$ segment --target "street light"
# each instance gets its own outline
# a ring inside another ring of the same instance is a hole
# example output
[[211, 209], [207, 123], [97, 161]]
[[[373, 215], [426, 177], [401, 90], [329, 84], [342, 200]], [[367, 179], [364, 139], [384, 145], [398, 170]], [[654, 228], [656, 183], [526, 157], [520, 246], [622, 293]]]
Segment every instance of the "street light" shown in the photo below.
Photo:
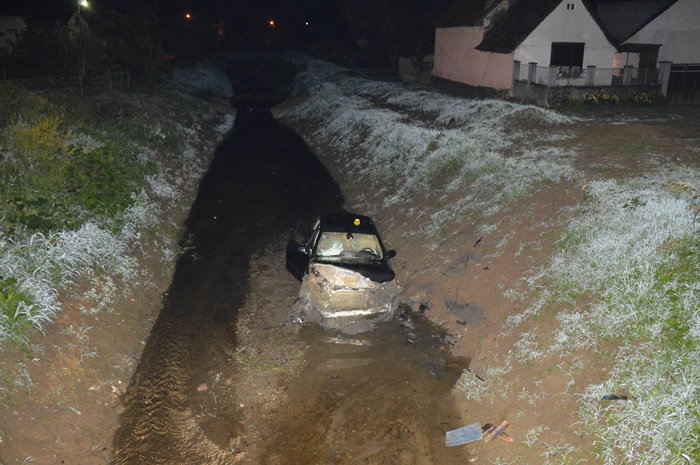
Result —
[[274, 20], [270, 20], [269, 23], [270, 26], [272, 31], [272, 46], [274, 49], [275, 45], [275, 22]]
[[90, 6], [88, 0], [78, 0], [76, 9], [77, 15], [77, 20], [80, 24], [85, 23], [85, 21], [82, 16], [82, 10], [83, 10], [89, 9]]

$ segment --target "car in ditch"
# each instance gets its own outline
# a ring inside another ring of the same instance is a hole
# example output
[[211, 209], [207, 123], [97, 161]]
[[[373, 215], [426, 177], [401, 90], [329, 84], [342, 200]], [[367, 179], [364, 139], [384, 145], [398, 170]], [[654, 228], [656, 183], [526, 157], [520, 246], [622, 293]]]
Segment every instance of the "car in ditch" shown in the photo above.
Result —
[[400, 289], [389, 261], [397, 252], [385, 248], [375, 225], [370, 217], [349, 213], [329, 213], [317, 217], [308, 228], [298, 222], [293, 230], [286, 250], [286, 268], [301, 281], [300, 293], [291, 310], [292, 318], [297, 321], [314, 322], [325, 328], [337, 329], [349, 335], [372, 330], [377, 323], [392, 318], [397, 307]]

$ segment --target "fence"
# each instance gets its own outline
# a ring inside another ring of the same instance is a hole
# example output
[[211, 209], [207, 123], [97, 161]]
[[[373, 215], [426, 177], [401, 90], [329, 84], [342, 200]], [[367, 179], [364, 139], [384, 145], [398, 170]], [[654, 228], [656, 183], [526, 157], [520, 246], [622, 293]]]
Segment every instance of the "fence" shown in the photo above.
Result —
[[668, 96], [670, 101], [674, 103], [696, 103], [700, 102], [700, 63], [695, 63], [691, 64], [675, 64], [671, 66], [670, 73], [670, 77], [668, 87]]
[[656, 85], [660, 84], [660, 74], [657, 68], [635, 68], [628, 66], [621, 68], [598, 68], [594, 66], [583, 67], [559, 67], [555, 66], [547, 67], [539, 66], [535, 63], [524, 64], [514, 60], [513, 76], [515, 81], [532, 83], [550, 87], [570, 87], [613, 86]]

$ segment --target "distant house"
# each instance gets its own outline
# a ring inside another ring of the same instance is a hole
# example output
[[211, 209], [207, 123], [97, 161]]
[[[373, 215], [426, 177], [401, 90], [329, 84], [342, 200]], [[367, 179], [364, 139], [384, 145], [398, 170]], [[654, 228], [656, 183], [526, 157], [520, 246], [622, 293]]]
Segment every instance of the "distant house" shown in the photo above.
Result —
[[477, 87], [484, 87], [513, 93], [514, 82], [524, 77], [555, 85], [559, 79], [568, 85], [577, 80], [582, 84], [591, 79], [585, 72], [590, 66], [612, 69], [616, 50], [614, 43], [602, 27], [589, 3], [584, 0], [521, 0], [517, 1], [461, 0], [435, 22], [436, 38], [434, 77]]
[[0, 54], [4, 52], [7, 54], [11, 53], [18, 41], [21, 35], [26, 29], [26, 24], [21, 16], [0, 16]]
[[80, 9], [75, 9], [66, 23], [67, 27], [71, 30], [77, 30], [81, 29], [86, 30], [89, 34], [90, 30], [89, 26]]
[[[613, 91], [622, 95], [639, 91], [666, 92], [677, 64], [700, 63], [700, 0], [599, 0], [595, 9], [588, 0], [459, 0], [435, 21], [435, 62], [432, 79], [438, 84], [448, 87], [457, 85], [479, 90], [487, 90], [531, 99], [546, 104], [553, 98], [577, 98], [602, 86], [628, 88]], [[694, 78], [700, 84], [700, 64]]]

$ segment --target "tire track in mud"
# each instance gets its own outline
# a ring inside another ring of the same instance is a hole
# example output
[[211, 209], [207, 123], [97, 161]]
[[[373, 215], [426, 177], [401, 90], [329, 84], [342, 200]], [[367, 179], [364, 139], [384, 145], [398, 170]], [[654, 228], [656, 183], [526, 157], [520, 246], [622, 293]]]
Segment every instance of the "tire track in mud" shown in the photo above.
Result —
[[188, 229], [183, 244], [186, 252], [179, 258], [174, 277], [160, 314], [153, 327], [134, 375], [124, 398], [125, 409], [121, 417], [121, 426], [115, 437], [115, 465], [188, 463], [192, 465], [230, 463], [234, 455], [227, 443], [228, 438], [236, 436], [238, 425], [234, 420], [220, 421], [219, 428], [205, 428], [197, 414], [200, 404], [195, 398], [199, 376], [210, 368], [226, 362], [226, 356], [235, 349], [235, 322], [237, 310], [245, 299], [248, 281], [248, 263], [252, 254], [287, 231], [297, 219], [309, 219], [323, 211], [340, 209], [342, 204], [340, 191], [324, 167], [305, 144], [295, 134], [273, 119], [268, 110], [239, 111], [230, 137], [219, 147], [209, 170], [201, 182], [198, 195], [186, 224]]

